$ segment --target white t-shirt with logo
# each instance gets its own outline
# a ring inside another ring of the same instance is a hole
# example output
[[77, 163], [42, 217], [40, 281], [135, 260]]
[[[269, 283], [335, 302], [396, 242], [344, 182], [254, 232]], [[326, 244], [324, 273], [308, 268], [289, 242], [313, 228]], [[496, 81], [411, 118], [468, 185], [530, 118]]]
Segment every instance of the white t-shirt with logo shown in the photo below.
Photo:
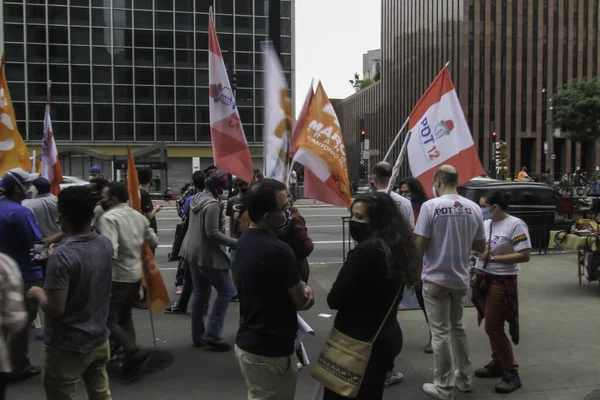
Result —
[[[414, 228], [415, 223], [414, 218], [414, 212], [412, 207], [412, 203], [404, 197], [393, 191], [392, 190], [389, 194], [391, 198], [395, 201], [402, 215], [411, 228]], [[378, 192], [385, 192], [388, 190], [384, 189], [382, 190], [378, 190]]]
[[[486, 245], [489, 246], [494, 255], [498, 255], [509, 254], [532, 248], [527, 225], [520, 219], [516, 217], [510, 216], [503, 220], [496, 222], [489, 220], [484, 221], [484, 225], [486, 237]], [[485, 269], [485, 271], [495, 275], [517, 275], [520, 271], [520, 264], [502, 264], [489, 262]], [[476, 267], [482, 270], [485, 263], [483, 259], [478, 259]], [[491, 225], [491, 241], [490, 238], [490, 223]]]
[[474, 240], [485, 240], [485, 234], [482, 213], [479, 205], [457, 194], [450, 194], [429, 200], [422, 205], [414, 233], [430, 240], [424, 256], [424, 262], [421, 280], [451, 289], [467, 289], [469, 282], [469, 259]]

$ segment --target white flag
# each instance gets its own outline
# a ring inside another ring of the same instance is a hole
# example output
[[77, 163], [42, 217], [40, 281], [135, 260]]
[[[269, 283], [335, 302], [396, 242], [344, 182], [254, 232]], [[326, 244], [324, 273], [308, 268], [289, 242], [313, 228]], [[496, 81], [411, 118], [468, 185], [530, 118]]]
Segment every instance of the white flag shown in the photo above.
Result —
[[292, 122], [290, 93], [280, 60], [271, 42], [263, 42], [262, 47], [265, 53], [264, 73], [265, 91], [265, 124], [263, 136], [264, 145], [265, 177], [275, 179], [285, 183], [288, 176], [290, 160], [290, 142]]

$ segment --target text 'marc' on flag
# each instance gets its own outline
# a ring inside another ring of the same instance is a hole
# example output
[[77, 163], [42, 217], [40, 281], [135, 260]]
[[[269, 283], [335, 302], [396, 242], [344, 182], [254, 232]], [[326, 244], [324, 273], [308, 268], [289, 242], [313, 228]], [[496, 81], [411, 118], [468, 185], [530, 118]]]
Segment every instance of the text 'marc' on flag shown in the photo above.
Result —
[[5, 57], [3, 53], [0, 62], [0, 178], [9, 170], [16, 168], [21, 168], [27, 171], [31, 170], [31, 162], [28, 150], [17, 128], [15, 115], [9, 91], [5, 73]]
[[448, 67], [444, 67], [421, 98], [410, 114], [409, 128], [411, 135], [408, 145], [408, 159], [413, 176], [421, 182], [429, 197], [432, 197], [433, 176], [439, 167], [446, 164], [454, 166], [457, 170], [459, 175], [459, 184], [464, 184], [471, 179], [484, 173], [472, 136], [449, 72]]
[[[170, 303], [169, 295], [151, 249], [148, 245], [144, 244], [142, 248], [142, 265], [143, 279], [142, 284], [147, 288], [148, 300], [147, 298], [148, 305], [151, 311], [158, 311]], [[137, 172], [133, 155], [129, 145], [127, 145], [128, 160], [127, 181], [130, 207], [141, 213], [141, 202]]]
[[[351, 207], [351, 197], [344, 142], [339, 122], [332, 105], [321, 83], [319, 82], [316, 92], [310, 103], [303, 130], [296, 144], [297, 150], [293, 161], [303, 164], [305, 168], [305, 175], [304, 188], [306, 196], [333, 205]], [[307, 169], [311, 171], [307, 175]]]
[[249, 183], [253, 180], [254, 170], [251, 156], [236, 104], [233, 91], [228, 78], [211, 13], [209, 15], [209, 107], [212, 147], [215, 166]]

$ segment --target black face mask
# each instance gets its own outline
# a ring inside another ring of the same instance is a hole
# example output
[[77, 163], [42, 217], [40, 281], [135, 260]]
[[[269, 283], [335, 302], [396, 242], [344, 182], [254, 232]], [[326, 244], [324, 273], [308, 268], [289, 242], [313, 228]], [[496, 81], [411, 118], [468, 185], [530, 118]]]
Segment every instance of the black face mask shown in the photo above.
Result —
[[369, 235], [369, 227], [368, 223], [364, 223], [356, 221], [351, 220], [349, 223], [350, 233], [352, 239], [359, 243], [368, 239]]

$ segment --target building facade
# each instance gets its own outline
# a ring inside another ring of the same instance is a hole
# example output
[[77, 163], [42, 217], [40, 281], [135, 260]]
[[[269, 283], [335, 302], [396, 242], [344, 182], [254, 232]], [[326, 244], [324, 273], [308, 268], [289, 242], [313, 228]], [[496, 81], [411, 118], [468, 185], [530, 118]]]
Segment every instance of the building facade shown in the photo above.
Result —
[[374, 79], [379, 71], [380, 74], [381, 52], [380, 48], [375, 50], [370, 50], [366, 53], [363, 54], [363, 79]]
[[[564, 85], [576, 78], [600, 76], [599, 27], [599, 2], [592, 0], [413, 0], [406, 1], [382, 0], [382, 44], [381, 81], [339, 103], [336, 108], [349, 149], [349, 167], [352, 179], [357, 179], [360, 170], [359, 149], [359, 120], [365, 118], [367, 135], [373, 149], [380, 150], [381, 156], [375, 157], [378, 162], [388, 149], [401, 126], [420, 97], [447, 61], [483, 165], [491, 169], [495, 166], [492, 156], [495, 140], [505, 143], [507, 156], [506, 175], [513, 176], [525, 165], [535, 177], [551, 167], [556, 178], [567, 171], [579, 167], [595, 170], [596, 166], [588, 165], [585, 149], [579, 144], [566, 139], [564, 132], [553, 132], [548, 123], [551, 118], [550, 96]], [[400, 150], [400, 142], [390, 155], [393, 163]], [[401, 175], [411, 175], [406, 162]], [[600, 151], [596, 145], [596, 160], [600, 160]]]
[[109, 154], [122, 154], [126, 143], [138, 148], [164, 141], [168, 147], [170, 176], [174, 186], [189, 181], [192, 167], [192, 157], [200, 157], [202, 167], [212, 164], [212, 152], [210, 144], [208, 72], [208, 35], [209, 7], [214, 5], [216, 29], [232, 84], [237, 86], [236, 99], [244, 129], [257, 166], [262, 165], [263, 95], [263, 82], [261, 42], [269, 39], [269, 32], [279, 28], [281, 59], [290, 87], [293, 81], [293, 1], [281, 0], [277, 7], [280, 15], [269, 15], [271, 0], [61, 0], [48, 2], [44, 0], [3, 0], [0, 21], [3, 28], [0, 45], [6, 53], [6, 72], [20, 132], [32, 149], [41, 143], [47, 80], [52, 80], [52, 103], [51, 112], [55, 137], [60, 151], [61, 145], [79, 145]]

